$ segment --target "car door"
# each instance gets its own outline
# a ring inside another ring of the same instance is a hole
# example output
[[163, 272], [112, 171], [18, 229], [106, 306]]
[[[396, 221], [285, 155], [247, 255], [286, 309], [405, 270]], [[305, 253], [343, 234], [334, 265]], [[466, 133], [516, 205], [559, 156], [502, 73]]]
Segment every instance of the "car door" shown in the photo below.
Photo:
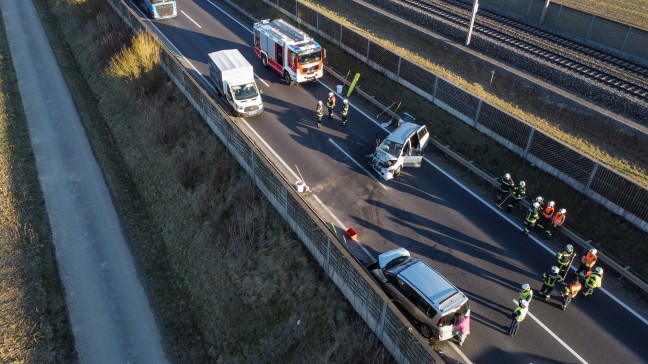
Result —
[[406, 143], [409, 147], [409, 149], [403, 153], [404, 166], [409, 167], [420, 167], [422, 163], [423, 156], [423, 152], [428, 143], [429, 139], [429, 134], [425, 126], [421, 126], [418, 130], [410, 135]]

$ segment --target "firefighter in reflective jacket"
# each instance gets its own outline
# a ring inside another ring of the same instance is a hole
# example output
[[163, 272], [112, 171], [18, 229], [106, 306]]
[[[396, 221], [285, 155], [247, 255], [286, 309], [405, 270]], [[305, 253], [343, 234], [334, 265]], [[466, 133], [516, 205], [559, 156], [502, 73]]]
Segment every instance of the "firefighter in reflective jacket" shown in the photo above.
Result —
[[603, 270], [601, 267], [597, 267], [593, 272], [585, 277], [585, 281], [584, 286], [585, 286], [585, 290], [583, 294], [588, 300], [593, 292], [595, 288], [601, 287], [602, 283]]
[[328, 115], [329, 118], [332, 118], [333, 110], [333, 109], [335, 106], [336, 100], [335, 96], [333, 92], [329, 92], [327, 101]]
[[321, 100], [317, 103], [316, 109], [317, 123], [317, 127], [320, 128], [322, 124], [321, 125], [323, 114], [323, 104]]
[[563, 299], [561, 307], [563, 311], [566, 310], [567, 305], [570, 303], [573, 298], [575, 298], [582, 288], [582, 286], [578, 277], [573, 277], [572, 283], [564, 287], [561, 292]]
[[525, 235], [529, 235], [530, 230], [534, 228], [536, 223], [538, 219], [538, 210], [540, 206], [537, 202], [534, 202], [534, 203], [530, 205], [527, 211], [524, 223], [525, 224], [524, 233]]
[[499, 204], [503, 200], [508, 197], [508, 196], [512, 191], [515, 186], [515, 184], [510, 174], [506, 173], [500, 180], [500, 185], [496, 192], [496, 196], [497, 198], [495, 202]]
[[566, 273], [569, 269], [571, 264], [575, 258], [575, 254], [573, 246], [571, 244], [567, 244], [564, 251], [558, 252], [556, 255], [557, 260], [560, 274], [563, 279], [566, 277]]
[[566, 209], [560, 209], [553, 217], [549, 228], [545, 230], [546, 234], [551, 237], [553, 233], [561, 229], [563, 225], [566, 218]]
[[513, 337], [517, 334], [520, 324], [524, 319], [528, 311], [528, 302], [525, 300], [521, 300], [518, 306], [512, 313], [512, 320], [509, 331], [508, 335]]
[[521, 290], [519, 295], [518, 304], [520, 305], [523, 300], [524, 300], [528, 303], [530, 303], [533, 298], [533, 292], [530, 286], [530, 285], [525, 283], [521, 286]]
[[539, 293], [545, 297], [545, 300], [548, 300], [552, 291], [553, 291], [555, 284], [562, 282], [562, 278], [559, 274], [559, 268], [556, 266], [552, 266], [550, 273], [543, 273], [542, 277], [543, 285]]
[[584, 253], [581, 259], [581, 263], [575, 273], [575, 275], [579, 275], [582, 271], [586, 273], [591, 270], [596, 263], [597, 259], [597, 249], [592, 248]]
[[539, 228], [544, 230], [548, 228], [549, 228], [551, 222], [554, 215], [555, 209], [554, 210], [555, 202], [553, 201], [549, 201], [542, 211], [540, 215], [540, 216], [538, 224]]
[[342, 119], [342, 126], [346, 126], [347, 122], [347, 117], [349, 109], [349, 103], [347, 99], [344, 99], [343, 102], [343, 107], [341, 111]]
[[507, 212], [511, 212], [513, 208], [520, 206], [520, 204], [521, 200], [525, 197], [526, 193], [526, 189], [525, 185], [526, 185], [524, 181], [520, 181], [518, 185], [513, 188], [512, 195], [513, 198], [510, 201], [507, 206]]

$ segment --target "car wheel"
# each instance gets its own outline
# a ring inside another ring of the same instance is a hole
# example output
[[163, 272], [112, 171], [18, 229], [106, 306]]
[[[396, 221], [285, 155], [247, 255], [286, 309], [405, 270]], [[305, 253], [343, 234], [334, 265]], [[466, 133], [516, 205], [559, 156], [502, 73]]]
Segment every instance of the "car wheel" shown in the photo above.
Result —
[[286, 70], [284, 73], [284, 78], [285, 82], [289, 85], [292, 85], [292, 80], [288, 72]]
[[262, 55], [262, 63], [264, 67], [268, 67], [268, 61], [266, 56], [264, 55]]
[[420, 329], [421, 335], [425, 338], [432, 338], [433, 334], [431, 327], [429, 325], [425, 324], [421, 323], [423, 324], [420, 324]]

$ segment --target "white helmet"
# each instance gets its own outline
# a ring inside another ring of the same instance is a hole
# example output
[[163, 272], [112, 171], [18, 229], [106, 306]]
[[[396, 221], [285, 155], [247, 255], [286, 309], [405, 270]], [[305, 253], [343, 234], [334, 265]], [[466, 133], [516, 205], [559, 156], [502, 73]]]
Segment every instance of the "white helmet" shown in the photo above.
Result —
[[521, 300], [520, 302], [520, 306], [524, 308], [528, 307], [528, 302], [525, 300]]
[[557, 273], [559, 272], [559, 268], [556, 266], [552, 266], [551, 268], [551, 272], [553, 273]]
[[535, 200], [535, 201], [539, 203], [543, 201], [544, 200], [542, 196], [537, 196]]
[[565, 248], [566, 251], [571, 252], [573, 251], [573, 246], [571, 244], [567, 244]]
[[526, 283], [521, 286], [522, 290], [527, 291], [525, 290], [530, 290], [530, 285]]
[[548, 205], [549, 207], [553, 207], [555, 206], [555, 202], [553, 201], [549, 201]]
[[531, 205], [536, 209], [538, 209], [540, 206], [541, 205], [537, 202], [535, 202]]
[[318, 105], [320, 105], [320, 106], [324, 103], [321, 101], [322, 100], [318, 101]]
[[593, 248], [588, 251], [593, 255], [596, 255], [598, 251], [596, 250], [598, 249]]
[[566, 209], [562, 208], [564, 209], [560, 209], [559, 212], [561, 214], [566, 214]]
[[599, 267], [597, 267], [594, 272], [595, 273], [599, 275], [602, 275], [603, 273], [603, 268]]
[[505, 180], [509, 180], [511, 179], [511, 175], [509, 173], [505, 173], [504, 178]]
[[524, 181], [520, 181], [519, 185], [520, 187], [524, 187], [526, 185]]
[[344, 104], [348, 104], [349, 103], [348, 99], [344, 99], [343, 102]]
[[333, 92], [329, 92], [328, 96], [331, 97], [334, 95]]

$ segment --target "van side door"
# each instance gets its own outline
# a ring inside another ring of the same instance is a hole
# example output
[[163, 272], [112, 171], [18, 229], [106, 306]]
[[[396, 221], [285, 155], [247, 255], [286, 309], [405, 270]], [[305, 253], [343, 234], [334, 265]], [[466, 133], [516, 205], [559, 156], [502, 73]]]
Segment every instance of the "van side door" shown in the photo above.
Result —
[[418, 130], [410, 135], [407, 142], [409, 146], [409, 148], [405, 154], [405, 149], [403, 154], [404, 162], [404, 166], [411, 167], [420, 167], [422, 163], [424, 149], [425, 149], [429, 141], [429, 134], [425, 126], [421, 126]]

